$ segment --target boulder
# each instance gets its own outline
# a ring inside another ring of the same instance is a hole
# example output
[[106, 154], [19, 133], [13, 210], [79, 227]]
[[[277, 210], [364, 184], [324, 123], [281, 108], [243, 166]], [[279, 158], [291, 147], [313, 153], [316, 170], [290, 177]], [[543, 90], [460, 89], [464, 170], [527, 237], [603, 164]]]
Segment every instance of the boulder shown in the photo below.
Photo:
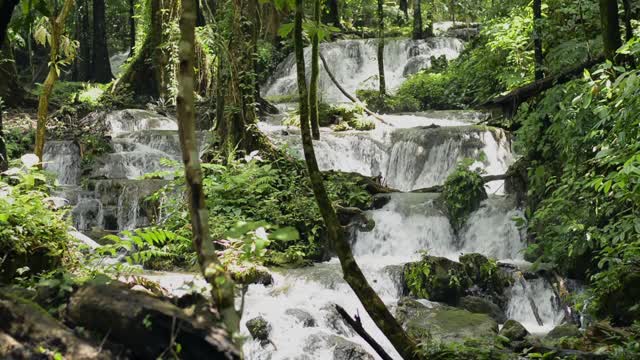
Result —
[[459, 263], [443, 257], [426, 256], [420, 261], [406, 264], [404, 268], [404, 278], [409, 294], [418, 297], [453, 305], [457, 305], [460, 299], [472, 284], [470, 279], [467, 275], [463, 265]]
[[468, 311], [436, 303], [424, 303], [408, 298], [401, 298], [396, 309], [396, 317], [411, 336], [418, 340], [426, 341], [430, 339], [447, 342], [452, 341], [460, 342], [468, 338], [485, 339], [498, 335], [498, 323], [488, 315], [472, 313]]
[[289, 315], [295, 318], [301, 323], [302, 323], [303, 327], [313, 327], [317, 326], [316, 322], [312, 315], [308, 312], [301, 309], [294, 308], [290, 309], [286, 309], [285, 314]]
[[271, 324], [262, 316], [258, 316], [247, 321], [246, 326], [249, 332], [254, 340], [259, 340], [263, 346], [269, 343], [269, 336], [272, 330]]
[[582, 337], [582, 333], [576, 325], [568, 323], [564, 323], [557, 326], [548, 333], [543, 339], [544, 343], [554, 343], [562, 338], [575, 337]]
[[[136, 358], [157, 358], [172, 346], [170, 334], [173, 334], [175, 343], [179, 343], [182, 347], [180, 355], [182, 359], [201, 359], [205, 358], [228, 359], [240, 359], [240, 354], [231, 340], [231, 336], [214, 319], [218, 316], [201, 316], [173, 304], [165, 299], [152, 296], [143, 292], [130, 290], [125, 284], [113, 281], [109, 283], [91, 282], [78, 289], [70, 298], [67, 309], [67, 315], [70, 321], [89, 330], [103, 334], [109, 334], [109, 340], [121, 344], [132, 351]], [[212, 311], [210, 306], [208, 312]]]
[[324, 325], [336, 332], [337, 334], [349, 337], [356, 335], [355, 331], [347, 324], [339, 313], [336, 309], [335, 304], [329, 303], [323, 306], [319, 309], [324, 313]]
[[261, 284], [267, 286], [273, 284], [273, 278], [271, 274], [266, 267], [252, 264], [247, 266], [237, 265], [232, 265], [228, 266], [227, 270], [230, 274], [233, 280], [237, 283], [245, 285], [254, 284]]
[[109, 351], [99, 351], [99, 345], [77, 337], [72, 331], [51, 316], [40, 306], [27, 300], [15, 296], [7, 292], [0, 292], [0, 359], [46, 359], [53, 358], [57, 354], [67, 359], [111, 359]]
[[499, 323], [503, 323], [508, 320], [504, 312], [500, 307], [489, 300], [480, 297], [474, 296], [466, 296], [461, 298], [459, 306], [460, 307], [473, 313], [487, 314]]
[[350, 341], [340, 336], [323, 333], [315, 333], [308, 337], [303, 346], [303, 351], [313, 353], [323, 348], [333, 348], [333, 360], [372, 360], [375, 358], [370, 354], [360, 345]]
[[523, 325], [517, 321], [512, 319], [508, 319], [504, 324], [502, 328], [499, 333], [500, 335], [505, 337], [512, 341], [520, 341], [524, 339], [529, 333]]

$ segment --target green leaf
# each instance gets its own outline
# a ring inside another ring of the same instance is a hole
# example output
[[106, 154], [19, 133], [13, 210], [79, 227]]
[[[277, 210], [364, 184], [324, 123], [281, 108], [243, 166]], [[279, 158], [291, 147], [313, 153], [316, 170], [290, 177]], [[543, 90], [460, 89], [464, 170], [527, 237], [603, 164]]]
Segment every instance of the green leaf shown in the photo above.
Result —
[[283, 241], [287, 242], [288, 241], [295, 241], [300, 239], [299, 233], [296, 228], [290, 227], [284, 227], [274, 231], [269, 235], [269, 239], [274, 240]]

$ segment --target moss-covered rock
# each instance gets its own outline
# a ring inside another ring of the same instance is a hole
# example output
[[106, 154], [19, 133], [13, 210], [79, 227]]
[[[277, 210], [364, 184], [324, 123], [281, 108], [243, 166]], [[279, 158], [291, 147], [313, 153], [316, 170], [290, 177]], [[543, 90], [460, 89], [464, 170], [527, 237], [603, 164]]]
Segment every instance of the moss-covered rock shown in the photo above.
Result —
[[494, 337], [498, 332], [498, 323], [486, 314], [475, 314], [468, 311], [436, 303], [431, 303], [425, 305], [415, 300], [408, 298], [402, 298], [398, 303], [396, 311], [396, 316], [406, 329], [410, 336], [423, 341], [431, 340], [446, 341], [461, 341], [470, 338], [480, 339]]
[[543, 342], [547, 344], [553, 344], [557, 343], [560, 339], [565, 338], [577, 338], [582, 337], [582, 334], [577, 326], [573, 324], [565, 323], [566, 324], [561, 324], [557, 326], [552, 330], [543, 338]]
[[269, 341], [269, 336], [271, 332], [272, 328], [271, 324], [262, 316], [259, 316], [254, 318], [247, 321], [246, 326], [249, 332], [254, 340], [259, 340], [261, 344], [266, 345]]
[[323, 333], [314, 333], [305, 342], [303, 349], [306, 353], [312, 353], [325, 348], [333, 348], [332, 360], [372, 360], [375, 358], [370, 354], [360, 345], [352, 342], [340, 336]]
[[499, 334], [507, 338], [512, 341], [520, 341], [524, 339], [529, 333], [523, 325], [517, 321], [512, 319], [508, 319], [504, 324]]
[[443, 257], [426, 256], [420, 261], [406, 264], [404, 268], [404, 277], [409, 294], [434, 301], [443, 302], [452, 305], [457, 305], [460, 299], [468, 288], [472, 285], [472, 281], [467, 275], [462, 264], [456, 262]]
[[497, 305], [487, 299], [475, 296], [466, 296], [461, 298], [459, 306], [464, 309], [473, 313], [486, 314], [488, 315], [499, 323], [504, 323], [507, 319], [505, 314], [503, 310]]
[[460, 257], [460, 262], [463, 266], [466, 273], [471, 280], [481, 291], [482, 295], [490, 298], [492, 302], [502, 307], [506, 305], [507, 300], [503, 295], [504, 290], [513, 284], [513, 277], [504, 270], [499, 267], [497, 262], [482, 255], [477, 253], [467, 254]]
[[267, 286], [273, 284], [273, 278], [272, 276], [266, 267], [261, 266], [253, 264], [248, 264], [246, 265], [231, 265], [227, 267], [227, 270], [230, 274], [233, 280], [237, 283], [246, 285], [253, 284], [261, 284]]

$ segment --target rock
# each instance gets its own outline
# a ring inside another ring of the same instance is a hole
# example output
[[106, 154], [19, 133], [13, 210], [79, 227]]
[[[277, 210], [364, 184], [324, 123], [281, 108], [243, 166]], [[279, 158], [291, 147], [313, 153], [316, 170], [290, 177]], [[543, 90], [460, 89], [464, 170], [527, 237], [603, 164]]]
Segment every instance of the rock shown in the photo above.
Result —
[[420, 261], [406, 264], [404, 268], [404, 279], [410, 294], [420, 298], [424, 298], [434, 301], [443, 302], [452, 305], [456, 305], [465, 292], [472, 284], [470, 279], [467, 275], [463, 265], [443, 257], [426, 256]]
[[245, 285], [254, 284], [261, 284], [267, 286], [271, 285], [273, 282], [273, 278], [267, 267], [252, 264], [248, 266], [234, 265], [228, 266], [227, 270], [230, 274], [233, 280], [237, 283]]
[[465, 310], [435, 303], [427, 303], [426, 305], [418, 301], [408, 298], [402, 298], [398, 303], [396, 311], [396, 317], [407, 331], [409, 335], [418, 340], [427, 340], [431, 339], [441, 341], [455, 341], [459, 342], [469, 338], [475, 338], [480, 339], [494, 337], [498, 332], [498, 323], [486, 314], [475, 314]]
[[565, 323], [557, 326], [547, 334], [544, 338], [544, 342], [548, 342], [552, 343], [562, 338], [567, 337], [582, 337], [582, 334], [577, 326], [573, 324]]
[[395, 285], [399, 295], [407, 293], [408, 289], [405, 288], [404, 273], [404, 269], [403, 265], [387, 265], [381, 270], [390, 277], [392, 281]]
[[0, 292], [0, 359], [28, 359], [53, 358], [54, 353], [58, 353], [67, 359], [110, 359], [112, 355], [107, 351], [100, 352], [98, 345], [79, 338], [69, 329], [57, 320], [50, 316], [43, 308], [32, 302], [16, 297], [9, 293]]
[[372, 209], [376, 210], [377, 209], [381, 209], [391, 201], [391, 196], [388, 194], [377, 194], [377, 195], [373, 197], [372, 205]]
[[254, 340], [259, 340], [263, 346], [269, 343], [269, 336], [271, 332], [272, 328], [271, 324], [262, 316], [259, 316], [249, 320], [245, 324], [251, 335]]
[[360, 345], [347, 340], [340, 336], [323, 333], [312, 334], [305, 342], [303, 349], [303, 351], [312, 353], [324, 348], [333, 348], [333, 360], [372, 360], [375, 358], [370, 354]]
[[501, 335], [507, 338], [512, 341], [520, 341], [524, 339], [529, 333], [523, 325], [517, 321], [512, 319], [508, 319], [504, 324], [502, 328], [499, 333]]
[[344, 320], [337, 311], [334, 303], [329, 303], [320, 308], [324, 313], [324, 322], [326, 326], [333, 330], [340, 335], [350, 337], [355, 335], [354, 331]]
[[285, 314], [289, 315], [295, 318], [304, 325], [302, 326], [304, 327], [313, 327], [317, 326], [316, 322], [312, 315], [306, 311], [305, 311], [301, 309], [294, 308], [290, 309], [286, 309]]
[[109, 333], [109, 340], [123, 345], [132, 351], [136, 358], [156, 358], [171, 346], [169, 334], [175, 334], [175, 342], [183, 345], [180, 355], [182, 359], [201, 359], [205, 358], [228, 359], [240, 359], [240, 354], [231, 340], [231, 336], [222, 328], [221, 324], [211, 321], [216, 317], [195, 316], [164, 299], [129, 289], [122, 283], [114, 281], [109, 283], [88, 283], [75, 292], [70, 298], [67, 309], [68, 318], [76, 324], [92, 331], [103, 334]]
[[475, 253], [462, 255], [459, 259], [471, 281], [477, 288], [472, 291], [467, 292], [468, 295], [479, 295], [485, 298], [489, 298], [495, 304], [503, 308], [506, 307], [508, 300], [504, 295], [504, 291], [513, 284], [513, 276], [502, 268], [497, 262], [482, 255]]
[[77, 231], [69, 231], [68, 234], [69, 235], [87, 248], [90, 253], [92, 253], [102, 245], [99, 244], [89, 237]]
[[490, 316], [499, 323], [504, 323], [507, 319], [505, 314], [503, 310], [498, 306], [489, 300], [480, 297], [472, 296], [466, 296], [461, 298], [459, 306], [460, 307], [473, 313], [486, 314]]

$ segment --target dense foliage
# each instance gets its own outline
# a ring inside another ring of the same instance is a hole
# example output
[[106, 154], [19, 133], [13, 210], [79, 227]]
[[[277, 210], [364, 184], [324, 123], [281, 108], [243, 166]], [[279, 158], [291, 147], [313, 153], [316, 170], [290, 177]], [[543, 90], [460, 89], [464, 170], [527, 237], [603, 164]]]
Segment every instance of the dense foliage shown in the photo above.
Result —
[[[629, 323], [640, 318], [640, 312], [635, 301], [640, 283], [638, 277], [639, 237], [640, 171], [639, 124], [637, 115], [640, 110], [640, 72], [636, 69], [627, 69], [607, 63], [592, 73], [585, 72], [584, 79], [576, 80], [548, 91], [539, 101], [522, 107], [517, 120], [523, 125], [518, 134], [518, 143], [529, 162], [529, 232], [536, 242], [530, 249], [531, 256], [540, 260], [552, 262], [571, 275], [589, 280], [593, 285], [591, 307], [602, 316], [611, 315], [616, 322]], [[625, 52], [637, 56], [640, 50], [638, 38], [625, 45]]]
[[478, 170], [470, 170], [470, 165], [472, 165], [472, 160], [467, 160], [460, 164], [456, 170], [452, 174], [448, 176], [443, 187], [442, 197], [447, 210], [448, 218], [455, 232], [460, 230], [465, 224], [470, 214], [479, 208], [481, 202], [487, 198], [487, 194], [484, 186], [484, 182]]

